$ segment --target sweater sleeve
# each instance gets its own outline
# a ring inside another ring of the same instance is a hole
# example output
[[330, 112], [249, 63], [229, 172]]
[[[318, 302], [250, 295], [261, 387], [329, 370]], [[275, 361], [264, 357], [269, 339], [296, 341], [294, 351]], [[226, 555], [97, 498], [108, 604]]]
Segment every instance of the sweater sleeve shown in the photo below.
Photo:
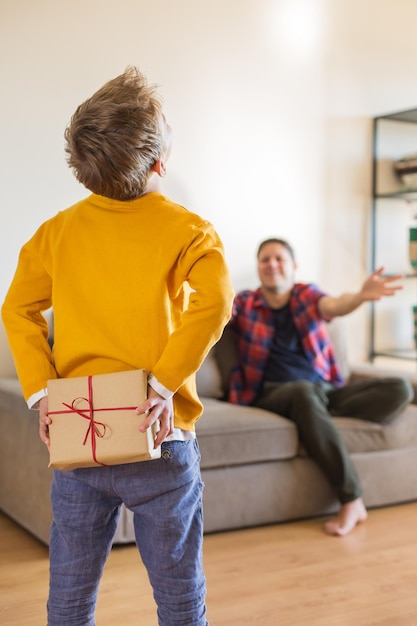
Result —
[[162, 353], [152, 372], [155, 376], [166, 388], [176, 391], [201, 365], [208, 352], [220, 337], [224, 327], [230, 318], [234, 294], [222, 244], [217, 234], [209, 222], [202, 222], [194, 231], [194, 236], [178, 261], [176, 274], [179, 284], [171, 287], [181, 289], [184, 278], [189, 287], [188, 303], [180, 314], [174, 328]]
[[[32, 240], [21, 249], [16, 271], [2, 307], [2, 317], [8, 340], [15, 363], [18, 376], [22, 386], [23, 394], [26, 400], [45, 386], [45, 381], [56, 377], [56, 372], [54, 368], [51, 348], [48, 342], [48, 324], [43, 314], [51, 305], [51, 279], [44, 267], [32, 250]], [[30, 359], [25, 357], [30, 353]]]

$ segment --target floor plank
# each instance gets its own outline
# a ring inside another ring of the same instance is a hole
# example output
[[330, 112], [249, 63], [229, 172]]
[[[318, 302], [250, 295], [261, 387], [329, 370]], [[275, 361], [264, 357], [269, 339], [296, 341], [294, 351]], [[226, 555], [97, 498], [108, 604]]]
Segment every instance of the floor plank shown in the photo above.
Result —
[[[377, 626], [417, 626], [417, 502], [400, 506], [370, 511], [369, 519], [344, 538], [328, 537], [321, 531], [321, 521], [311, 520], [205, 536], [204, 558], [208, 587], [207, 603], [210, 626]], [[48, 581], [48, 549], [6, 517], [0, 514], [0, 592], [1, 622], [10, 626], [39, 626], [46, 623], [45, 605]], [[97, 625], [157, 626], [156, 611], [146, 571], [134, 546], [120, 546], [112, 550], [101, 585], [97, 609]]]

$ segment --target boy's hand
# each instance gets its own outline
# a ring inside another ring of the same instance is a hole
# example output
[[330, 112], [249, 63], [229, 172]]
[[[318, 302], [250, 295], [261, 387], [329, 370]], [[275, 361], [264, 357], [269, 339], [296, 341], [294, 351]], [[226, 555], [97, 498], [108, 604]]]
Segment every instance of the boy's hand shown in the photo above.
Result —
[[160, 396], [149, 384], [147, 388], [148, 397], [146, 401], [137, 407], [136, 412], [139, 415], [146, 413], [146, 418], [139, 428], [140, 432], [144, 432], [159, 419], [159, 429], [154, 444], [155, 449], [165, 440], [165, 438], [173, 433], [174, 425], [174, 414], [172, 398], [166, 399]]
[[39, 402], [39, 435], [42, 442], [46, 445], [49, 451], [50, 446], [49, 431], [49, 425], [53, 422], [48, 416], [48, 398], [44, 396]]

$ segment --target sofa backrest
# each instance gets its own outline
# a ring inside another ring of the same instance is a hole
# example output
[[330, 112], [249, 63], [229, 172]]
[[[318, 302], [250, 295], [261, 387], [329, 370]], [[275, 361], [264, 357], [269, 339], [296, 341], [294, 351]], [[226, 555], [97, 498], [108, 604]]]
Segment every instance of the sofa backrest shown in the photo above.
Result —
[[347, 380], [350, 375], [350, 366], [348, 360], [346, 337], [344, 329], [344, 319], [340, 317], [333, 319], [327, 326], [336, 354], [339, 367], [340, 367], [343, 377]]
[[0, 321], [0, 378], [15, 378], [17, 375], [12, 356], [11, 355], [7, 337], [3, 324]]

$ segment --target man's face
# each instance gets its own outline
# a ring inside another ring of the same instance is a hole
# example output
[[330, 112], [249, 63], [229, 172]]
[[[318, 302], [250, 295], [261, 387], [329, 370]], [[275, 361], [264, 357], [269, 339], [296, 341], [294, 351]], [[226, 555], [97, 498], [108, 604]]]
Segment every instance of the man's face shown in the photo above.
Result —
[[282, 293], [292, 288], [294, 284], [295, 276], [296, 264], [288, 250], [283, 245], [276, 243], [268, 243], [263, 246], [260, 251], [258, 257], [258, 274], [263, 288], [267, 291], [274, 293]]

